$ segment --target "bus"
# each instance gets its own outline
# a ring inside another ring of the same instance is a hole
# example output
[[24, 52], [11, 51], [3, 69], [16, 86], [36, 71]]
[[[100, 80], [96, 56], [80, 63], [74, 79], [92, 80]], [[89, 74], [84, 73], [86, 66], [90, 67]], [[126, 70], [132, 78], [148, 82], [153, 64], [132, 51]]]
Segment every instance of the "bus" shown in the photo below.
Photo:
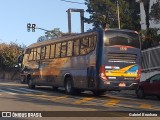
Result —
[[140, 62], [141, 64], [141, 44], [138, 33], [135, 31], [119, 29], [100, 29], [96, 30], [74, 35], [70, 36], [61, 37], [56, 39], [44, 41], [32, 44], [25, 49], [23, 56], [21, 76], [22, 80], [27, 82], [29, 88], [33, 89], [36, 85], [41, 86], [52, 86], [54, 90], [60, 87], [64, 87], [67, 94], [72, 94], [79, 93], [86, 90], [92, 91], [95, 95], [99, 95], [103, 94], [107, 91], [116, 90], [135, 90], [140, 79], [141, 69]]

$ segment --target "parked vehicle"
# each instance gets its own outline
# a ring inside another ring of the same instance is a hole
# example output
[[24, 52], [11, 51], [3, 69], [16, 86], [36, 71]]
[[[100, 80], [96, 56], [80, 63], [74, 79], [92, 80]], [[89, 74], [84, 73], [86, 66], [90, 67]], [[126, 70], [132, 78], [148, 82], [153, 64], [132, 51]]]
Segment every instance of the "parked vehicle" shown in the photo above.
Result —
[[145, 98], [145, 96], [152, 95], [157, 96], [160, 100], [160, 74], [157, 74], [153, 75], [153, 76], [149, 78], [144, 81], [140, 82], [137, 89], [136, 90], [136, 94], [138, 98]]

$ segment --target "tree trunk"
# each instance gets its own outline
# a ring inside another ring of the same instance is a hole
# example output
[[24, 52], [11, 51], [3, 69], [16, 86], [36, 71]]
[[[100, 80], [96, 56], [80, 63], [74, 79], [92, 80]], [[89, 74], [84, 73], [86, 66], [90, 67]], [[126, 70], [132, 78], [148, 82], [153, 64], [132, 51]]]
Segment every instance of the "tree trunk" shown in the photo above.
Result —
[[150, 4], [150, 0], [142, 0], [143, 4], [144, 4], [144, 8], [146, 16], [146, 25], [147, 29], [148, 29], [150, 25], [149, 20], [149, 10]]

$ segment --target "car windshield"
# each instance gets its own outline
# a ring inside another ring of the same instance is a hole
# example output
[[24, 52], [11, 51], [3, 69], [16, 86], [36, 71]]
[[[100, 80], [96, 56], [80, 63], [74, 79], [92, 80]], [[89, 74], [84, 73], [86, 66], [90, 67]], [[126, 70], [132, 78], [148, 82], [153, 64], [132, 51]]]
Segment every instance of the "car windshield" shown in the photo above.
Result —
[[120, 31], [109, 31], [109, 30], [105, 32], [105, 36], [104, 43], [105, 46], [120, 45], [130, 46], [138, 48], [140, 48], [139, 34], [138, 36], [138, 34], [134, 32]]

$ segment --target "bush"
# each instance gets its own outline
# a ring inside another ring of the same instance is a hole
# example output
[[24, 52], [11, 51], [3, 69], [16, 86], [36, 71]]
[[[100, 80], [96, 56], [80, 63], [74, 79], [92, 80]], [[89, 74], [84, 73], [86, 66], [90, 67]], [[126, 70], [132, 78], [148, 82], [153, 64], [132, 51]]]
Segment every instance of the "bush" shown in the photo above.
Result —
[[7, 44], [3, 43], [1, 43], [0, 46], [0, 66], [1, 68], [6, 67], [14, 67], [17, 63], [17, 58], [21, 51], [21, 47], [14, 43]]
[[150, 28], [146, 30], [142, 30], [140, 33], [141, 35], [142, 45], [142, 49], [145, 49], [153, 47], [158, 46], [160, 42], [160, 35], [157, 34], [157, 33], [159, 29], [154, 28]]

